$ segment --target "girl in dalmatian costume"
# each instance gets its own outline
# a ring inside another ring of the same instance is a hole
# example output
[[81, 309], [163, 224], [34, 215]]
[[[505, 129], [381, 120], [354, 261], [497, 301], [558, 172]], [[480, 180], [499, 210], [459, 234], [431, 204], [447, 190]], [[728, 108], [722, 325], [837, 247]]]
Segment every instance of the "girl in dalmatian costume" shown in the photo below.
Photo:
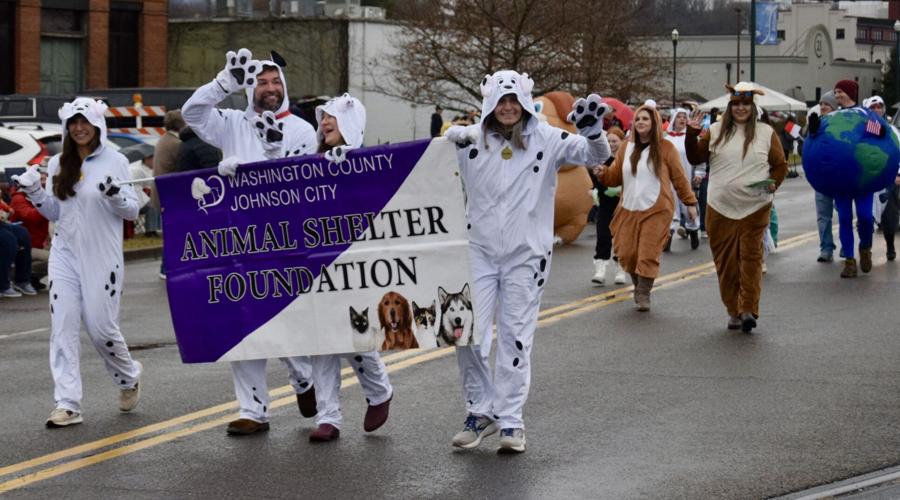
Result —
[[[685, 146], [685, 136], [689, 114], [685, 108], [676, 108], [672, 110], [666, 132], [665, 139], [675, 146], [686, 178], [697, 185], [706, 177], [705, 163], [695, 167], [688, 161]], [[664, 250], [668, 250], [671, 244], [671, 239], [676, 229], [683, 238], [690, 237], [691, 249], [697, 249], [699, 245], [699, 231], [700, 225], [699, 214], [693, 219], [688, 216], [688, 207], [678, 196], [673, 190], [673, 197], [676, 203], [674, 215], [670, 228], [670, 238]], [[682, 229], [682, 220], [686, 221]]]
[[[483, 99], [481, 123], [466, 127], [455, 126], [448, 129], [445, 137], [458, 144], [460, 169], [467, 190], [467, 217], [469, 222], [470, 254], [479, 345], [456, 348], [468, 415], [464, 429], [453, 438], [453, 446], [473, 449], [487, 436], [501, 430], [500, 453], [519, 453], [525, 450], [523, 409], [529, 390], [531, 369], [530, 357], [542, 291], [549, 273], [553, 239], [553, 216], [557, 171], [563, 164], [594, 165], [604, 162], [611, 153], [602, 126], [602, 117], [609, 108], [595, 95], [577, 100], [569, 119], [576, 124], [580, 135], [573, 135], [538, 120], [532, 100], [533, 81], [525, 74], [505, 70], [485, 77], [481, 85]], [[495, 310], [497, 315], [497, 347], [496, 374], [492, 377], [488, 360], [492, 342], [492, 327]]]
[[123, 220], [135, 220], [139, 210], [137, 195], [130, 185], [118, 186], [118, 181], [130, 178], [127, 158], [107, 147], [107, 134], [104, 113], [107, 108], [102, 102], [82, 97], [64, 105], [59, 112], [63, 127], [63, 151], [49, 160], [46, 189], [41, 189], [40, 176], [36, 166], [13, 178], [41, 214], [56, 225], [48, 266], [51, 320], [50, 361], [56, 405], [45, 425], [50, 428], [82, 423], [82, 387], [79, 363], [80, 351], [79, 333], [83, 319], [90, 340], [102, 358], [110, 376], [120, 390], [119, 407], [123, 413], [135, 409], [139, 399], [139, 382], [143, 370], [141, 364], [132, 358], [119, 328], [119, 305], [124, 277], [123, 246]]
[[[341, 356], [347, 360], [358, 378], [369, 405], [364, 420], [364, 431], [371, 432], [382, 426], [388, 418], [390, 402], [393, 394], [384, 363], [377, 351], [338, 355], [321, 355], [312, 357], [313, 372], [317, 387], [317, 429], [309, 436], [310, 442], [329, 442], [339, 437], [342, 419], [339, 400], [341, 381]], [[367, 112], [361, 102], [347, 93], [316, 108], [318, 151], [323, 152], [328, 160], [336, 163], [344, 161], [347, 151], [362, 147]]]
[[[256, 61], [248, 49], [240, 49], [239, 53], [229, 52], [226, 56], [226, 66], [213, 81], [197, 89], [183, 106], [182, 115], [186, 122], [204, 141], [221, 149], [224, 157], [218, 168], [220, 175], [234, 175], [238, 164], [288, 156], [313, 153], [316, 148], [316, 135], [311, 125], [290, 113], [286, 83], [282, 68], [286, 62], [273, 51], [271, 60]], [[269, 399], [266, 376], [267, 359], [236, 361], [231, 363], [235, 391], [240, 407], [240, 418], [228, 424], [227, 432], [231, 435], [245, 435], [269, 429], [268, 417]], [[311, 377], [312, 368], [308, 357], [279, 358], [288, 368], [291, 383], [296, 393], [301, 414], [306, 418], [316, 415], [316, 396]], [[216, 105], [232, 93], [244, 89], [248, 103], [246, 111], [216, 109]]]

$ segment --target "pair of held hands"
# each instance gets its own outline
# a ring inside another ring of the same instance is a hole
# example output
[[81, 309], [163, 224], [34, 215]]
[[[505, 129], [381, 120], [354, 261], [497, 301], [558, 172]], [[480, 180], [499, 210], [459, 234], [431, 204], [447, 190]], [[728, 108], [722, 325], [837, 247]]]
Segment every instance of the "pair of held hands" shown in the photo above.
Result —
[[[570, 122], [574, 123], [580, 135], [592, 140], [599, 138], [603, 133], [603, 117], [612, 109], [609, 105], [602, 102], [602, 98], [596, 94], [591, 94], [586, 98], [580, 98], [576, 100], [567, 118]], [[480, 132], [480, 127], [474, 126], [463, 126], [455, 125], [448, 128], [444, 135], [449, 140], [462, 147], [476, 143]]]
[[[30, 197], [38, 192], [41, 188], [41, 176], [37, 164], [27, 168], [24, 174], [11, 176], [11, 180]], [[99, 190], [110, 199], [121, 191], [120, 180], [108, 176], [98, 184]]]

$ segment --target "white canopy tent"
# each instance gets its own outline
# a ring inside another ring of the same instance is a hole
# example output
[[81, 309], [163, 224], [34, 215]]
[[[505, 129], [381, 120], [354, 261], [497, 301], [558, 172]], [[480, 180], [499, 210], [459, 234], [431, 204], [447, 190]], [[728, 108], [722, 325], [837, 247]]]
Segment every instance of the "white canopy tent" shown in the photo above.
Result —
[[[765, 94], [756, 96], [755, 103], [768, 111], [805, 112], [807, 108], [806, 104], [790, 97], [784, 94], [754, 83], [754, 88], [761, 90]], [[730, 94], [726, 94], [701, 105], [700, 109], [707, 112], [713, 108], [725, 109], [730, 99]]]

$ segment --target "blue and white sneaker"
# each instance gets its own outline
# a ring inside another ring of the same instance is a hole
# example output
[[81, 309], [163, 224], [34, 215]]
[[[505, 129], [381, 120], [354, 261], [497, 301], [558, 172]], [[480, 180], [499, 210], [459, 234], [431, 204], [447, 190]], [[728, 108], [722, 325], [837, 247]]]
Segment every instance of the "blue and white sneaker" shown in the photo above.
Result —
[[0, 298], [15, 298], [22, 297], [22, 294], [18, 292], [11, 287], [10, 287], [5, 290], [0, 290]]
[[497, 453], [500, 454], [514, 454], [524, 452], [526, 448], [526, 443], [524, 429], [518, 428], [505, 428], [501, 430], [500, 444]]
[[22, 282], [20, 283], [15, 283], [12, 285], [13, 289], [19, 292], [24, 295], [32, 296], [37, 295], [37, 292], [30, 282]]
[[467, 449], [476, 448], [485, 437], [492, 435], [498, 431], [498, 427], [496, 423], [488, 417], [469, 414], [466, 420], [464, 429], [453, 437], [452, 444], [456, 447]]

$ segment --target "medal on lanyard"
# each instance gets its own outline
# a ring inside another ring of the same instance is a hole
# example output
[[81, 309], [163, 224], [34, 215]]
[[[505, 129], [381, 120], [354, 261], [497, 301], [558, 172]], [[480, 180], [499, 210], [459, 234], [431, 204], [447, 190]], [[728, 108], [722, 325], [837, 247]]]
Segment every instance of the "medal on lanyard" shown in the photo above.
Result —
[[507, 145], [501, 152], [501, 156], [504, 160], [508, 160], [512, 158], [513, 153], [510, 147]]

